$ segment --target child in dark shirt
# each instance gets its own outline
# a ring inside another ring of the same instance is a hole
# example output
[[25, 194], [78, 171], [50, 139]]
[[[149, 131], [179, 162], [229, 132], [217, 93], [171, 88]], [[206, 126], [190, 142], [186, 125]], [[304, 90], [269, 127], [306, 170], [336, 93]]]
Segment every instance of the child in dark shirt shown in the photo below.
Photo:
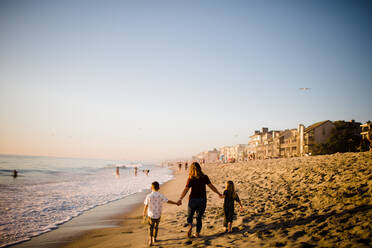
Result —
[[237, 201], [240, 206], [240, 211], [244, 210], [243, 209], [243, 205], [242, 205], [238, 195], [235, 191], [234, 184], [232, 181], [227, 181], [225, 191], [223, 192], [224, 202], [224, 220], [225, 232], [231, 232], [232, 230], [232, 224], [234, 213], [234, 201]]

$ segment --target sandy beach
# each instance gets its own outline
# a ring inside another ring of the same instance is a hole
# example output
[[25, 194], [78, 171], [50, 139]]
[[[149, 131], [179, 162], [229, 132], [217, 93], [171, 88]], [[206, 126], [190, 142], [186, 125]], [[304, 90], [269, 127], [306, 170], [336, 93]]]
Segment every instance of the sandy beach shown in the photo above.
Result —
[[[372, 201], [371, 197], [372, 181], [372, 152], [364, 153], [351, 153], [309, 157], [289, 158], [251, 161], [231, 164], [208, 164], [203, 166], [203, 170], [209, 177], [218, 190], [222, 191], [227, 180], [234, 181], [236, 188], [245, 208], [243, 212], [239, 212], [236, 204], [237, 217], [233, 224], [233, 233], [223, 234], [223, 201], [215, 194], [208, 189], [207, 193], [208, 201], [203, 223], [202, 238], [186, 239], [186, 228], [187, 198], [183, 200], [183, 205], [179, 207], [168, 204], [164, 205], [159, 232], [159, 241], [154, 247], [370, 247], [372, 232]], [[146, 247], [147, 241], [146, 227], [142, 222], [142, 214], [143, 208], [142, 203], [127, 215], [121, 217], [125, 220], [117, 227], [96, 229], [89, 232], [64, 247]], [[175, 179], [161, 186], [160, 191], [172, 200], [178, 200], [187, 178], [187, 174], [184, 169], [180, 172], [175, 171]]]

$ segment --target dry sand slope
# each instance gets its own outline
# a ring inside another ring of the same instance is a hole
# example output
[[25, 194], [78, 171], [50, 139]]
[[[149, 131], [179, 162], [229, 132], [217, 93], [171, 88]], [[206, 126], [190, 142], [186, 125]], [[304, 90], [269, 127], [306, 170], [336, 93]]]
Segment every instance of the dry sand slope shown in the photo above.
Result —
[[[187, 242], [185, 238], [181, 243], [167, 242], [166, 240], [158, 245], [164, 247], [176, 246], [203, 247], [209, 246], [214, 247], [370, 247], [372, 236], [372, 203], [371, 199], [372, 181], [372, 152], [352, 153], [321, 156], [253, 161], [231, 164], [213, 164], [205, 166], [203, 170], [211, 179], [220, 191], [227, 180], [233, 180], [246, 210], [240, 214], [236, 203], [237, 220], [233, 224], [234, 228], [232, 234], [225, 234], [221, 232], [223, 219], [222, 200], [210, 191], [208, 195], [208, 203], [202, 233], [204, 237]], [[174, 213], [169, 213], [165, 221], [173, 231], [183, 229], [186, 214], [184, 210], [179, 210]], [[177, 221], [170, 221], [176, 217]]]

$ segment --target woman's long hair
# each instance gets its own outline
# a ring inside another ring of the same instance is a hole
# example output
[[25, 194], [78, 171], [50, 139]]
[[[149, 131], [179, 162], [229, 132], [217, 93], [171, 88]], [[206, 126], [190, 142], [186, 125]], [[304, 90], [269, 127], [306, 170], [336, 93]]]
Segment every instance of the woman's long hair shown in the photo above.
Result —
[[200, 164], [197, 162], [193, 162], [190, 166], [189, 174], [189, 178], [196, 178], [198, 179], [204, 175], [204, 174], [201, 169]]
[[234, 198], [235, 194], [236, 194], [235, 191], [234, 183], [231, 181], [227, 181], [226, 186], [227, 196], [230, 198]]

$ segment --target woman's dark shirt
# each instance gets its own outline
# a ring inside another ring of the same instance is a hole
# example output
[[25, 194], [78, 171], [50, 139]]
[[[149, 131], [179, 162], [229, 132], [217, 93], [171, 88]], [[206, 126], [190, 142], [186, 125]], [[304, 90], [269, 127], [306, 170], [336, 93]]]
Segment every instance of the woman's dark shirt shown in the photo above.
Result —
[[190, 199], [197, 198], [201, 198], [206, 199], [206, 185], [210, 184], [211, 183], [208, 176], [206, 175], [204, 175], [199, 178], [189, 178], [187, 182], [186, 187], [191, 188], [191, 192], [189, 198]]

